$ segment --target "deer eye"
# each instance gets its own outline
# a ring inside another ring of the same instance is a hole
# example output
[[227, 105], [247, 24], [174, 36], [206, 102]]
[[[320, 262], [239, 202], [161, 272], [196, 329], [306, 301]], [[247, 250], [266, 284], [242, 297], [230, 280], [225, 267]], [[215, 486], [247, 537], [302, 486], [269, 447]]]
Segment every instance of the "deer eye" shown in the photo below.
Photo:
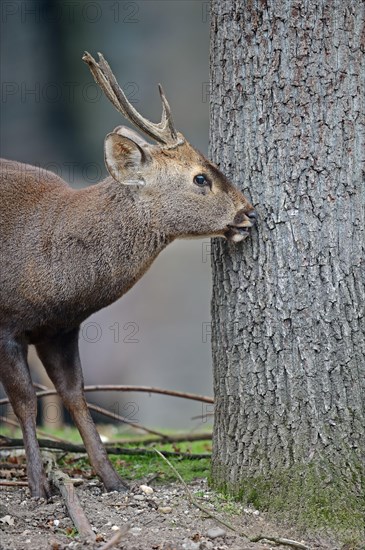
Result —
[[194, 183], [200, 186], [210, 186], [210, 182], [207, 177], [203, 174], [199, 174], [194, 177]]

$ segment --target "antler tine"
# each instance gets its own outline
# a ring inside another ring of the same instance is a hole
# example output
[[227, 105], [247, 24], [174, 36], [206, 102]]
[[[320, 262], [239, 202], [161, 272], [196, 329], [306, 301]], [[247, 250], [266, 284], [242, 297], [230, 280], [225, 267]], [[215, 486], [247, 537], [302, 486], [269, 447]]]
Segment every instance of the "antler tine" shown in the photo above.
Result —
[[177, 133], [174, 126], [173, 119], [170, 106], [165, 95], [161, 84], [158, 84], [158, 87], [162, 103], [163, 109], [161, 124], [165, 125], [167, 121], [172, 136], [176, 141], [177, 139]]
[[117, 99], [108, 81], [103, 73], [100, 69], [99, 65], [93, 57], [89, 52], [85, 52], [82, 58], [83, 61], [88, 64], [95, 81], [104, 92], [108, 98], [113, 104], [117, 110], [121, 110]]
[[99, 57], [99, 63], [86, 51], [82, 59], [89, 65], [95, 80], [118, 111], [138, 128], [158, 142], [168, 146], [173, 146], [179, 143], [177, 133], [174, 126], [170, 108], [161, 86], [159, 84], [159, 88], [163, 109], [161, 122], [157, 124], [153, 123], [146, 119], [133, 107], [120, 87], [109, 65], [101, 53], [98, 53]]

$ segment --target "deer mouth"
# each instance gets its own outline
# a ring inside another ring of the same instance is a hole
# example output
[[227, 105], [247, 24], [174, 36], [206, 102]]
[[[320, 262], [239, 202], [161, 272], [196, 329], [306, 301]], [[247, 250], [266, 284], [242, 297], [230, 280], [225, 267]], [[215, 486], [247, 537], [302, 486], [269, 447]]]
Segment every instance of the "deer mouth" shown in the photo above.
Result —
[[247, 226], [243, 227], [231, 225], [228, 225], [225, 234], [226, 239], [232, 242], [240, 242], [247, 238], [250, 232], [250, 227]]
[[250, 234], [249, 233], [252, 226], [246, 226], [242, 227], [238, 226], [228, 225], [228, 226], [231, 231], [232, 229], [234, 233], [244, 235]]
[[248, 213], [241, 211], [236, 215], [233, 224], [228, 224], [225, 236], [228, 240], [235, 242], [239, 242], [247, 238], [250, 232], [250, 229], [256, 224], [257, 216], [256, 212], [253, 210]]

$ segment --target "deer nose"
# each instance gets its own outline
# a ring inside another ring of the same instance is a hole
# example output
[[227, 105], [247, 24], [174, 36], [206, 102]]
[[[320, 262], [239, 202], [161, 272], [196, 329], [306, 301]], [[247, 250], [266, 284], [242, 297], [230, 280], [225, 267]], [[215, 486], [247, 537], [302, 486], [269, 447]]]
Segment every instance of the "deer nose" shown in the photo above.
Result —
[[258, 216], [257, 212], [255, 210], [249, 211], [251, 212], [246, 213], [246, 215], [250, 220], [253, 224], [256, 224]]
[[256, 224], [257, 214], [255, 213], [257, 212], [252, 209], [248, 212], [247, 209], [242, 209], [235, 215], [233, 224], [237, 227], [251, 227]]

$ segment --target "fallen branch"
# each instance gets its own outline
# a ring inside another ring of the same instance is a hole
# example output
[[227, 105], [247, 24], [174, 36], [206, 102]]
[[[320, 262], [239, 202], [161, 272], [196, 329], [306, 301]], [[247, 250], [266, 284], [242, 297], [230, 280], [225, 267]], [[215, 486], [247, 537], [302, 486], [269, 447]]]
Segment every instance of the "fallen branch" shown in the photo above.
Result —
[[212, 412], [208, 413], [208, 412], [201, 414], [191, 417], [191, 420], [201, 420], [201, 422], [206, 422], [206, 418], [210, 416], [213, 417], [214, 417], [214, 413]]
[[213, 397], [196, 394], [191, 393], [165, 389], [156, 387], [148, 386], [124, 385], [90, 385], [84, 387], [84, 391], [87, 392], [119, 391], [124, 392], [134, 392], [153, 393], [182, 398], [213, 404], [215, 399], [211, 398]]
[[165, 456], [158, 450], [154, 448], [154, 450], [169, 466], [182, 484], [191, 503], [210, 517], [214, 519], [214, 520], [252, 542], [258, 542], [264, 540], [278, 544], [289, 546], [303, 550], [311, 550], [305, 545], [296, 541], [279, 537], [272, 537], [261, 534], [255, 537], [251, 537], [246, 533], [237, 529], [229, 522], [217, 515], [212, 513], [209, 509], [202, 505], [195, 499], [186, 483], [177, 470]]
[[[86, 402], [89, 409], [99, 413], [105, 416], [121, 422], [143, 431], [150, 434], [157, 436], [165, 440], [165, 437], [163, 433], [150, 429], [143, 425], [138, 423], [134, 423], [128, 420], [128, 419], [117, 414], [109, 411], [108, 410], [93, 404]], [[0, 400], [0, 405], [9, 403], [9, 398], [5, 398]], [[45, 392], [37, 393], [37, 397], [43, 397], [50, 394], [45, 394]], [[53, 395], [57, 393], [53, 390], [48, 390], [53, 392]]]
[[[155, 454], [154, 449], [142, 448], [138, 448], [134, 449], [118, 447], [108, 447], [107, 445], [106, 449], [108, 454], [127, 455], [147, 455], [152, 456]], [[211, 453], [193, 453], [173, 451], [164, 451], [160, 451], [163, 455], [172, 457], [189, 459], [193, 460], [196, 459], [211, 459]]]
[[[63, 439], [53, 435], [49, 434], [46, 432], [37, 428], [36, 430], [37, 434], [53, 440], [58, 442], [67, 443], [67, 441]], [[20, 426], [18, 422], [0, 415], [0, 422], [3, 422], [15, 427], [20, 428]]]
[[[209, 403], [214, 403], [213, 398], [206, 396], [171, 390], [167, 390], [160, 388], [148, 386], [120, 385], [91, 385], [83, 387], [85, 392], [115, 391], [132, 392], [142, 392], [162, 394], [174, 397], [184, 398]], [[128, 419], [99, 406], [87, 402], [88, 408], [105, 416], [121, 422], [161, 438], [161, 439], [168, 440], [166, 436], [160, 432], [151, 429], [139, 423], [134, 423]], [[37, 397], [44, 397], [57, 394], [56, 390], [48, 388], [39, 384], [34, 384], [37, 388], [41, 390], [37, 395]], [[0, 400], [0, 406], [1, 404], [3, 400]]]
[[68, 512], [78, 532], [81, 536], [86, 538], [90, 541], [95, 541], [96, 537], [80, 503], [71, 478], [65, 473], [58, 469], [56, 459], [52, 453], [44, 452], [43, 455], [45, 462], [46, 471], [51, 481], [59, 490], [65, 501]]
[[[163, 434], [157, 431], [152, 430], [148, 428], [143, 425], [131, 422], [126, 418], [119, 415], [111, 412], [106, 409], [88, 402], [87, 401], [87, 405], [89, 409], [99, 413], [100, 414], [113, 419], [114, 420], [118, 420], [131, 426], [142, 430], [146, 432], [159, 437], [163, 437]], [[49, 388], [43, 385], [37, 383], [33, 383], [34, 387], [41, 390], [37, 395], [37, 397], [44, 397], [50, 395], [56, 395], [57, 391]], [[0, 402], [1, 405], [1, 399]]]
[[28, 487], [28, 482], [18, 481], [10, 481], [0, 480], [0, 486], [19, 487]]
[[119, 415], [111, 412], [103, 408], [93, 404], [87, 403], [89, 409], [99, 413], [105, 416], [129, 425], [133, 427], [164, 439], [165, 437], [163, 433], [153, 430], [141, 424], [134, 423], [130, 421], [126, 418]]
[[[140, 423], [136, 423], [132, 422], [125, 417], [123, 417], [115, 413], [113, 413], [103, 408], [93, 404], [87, 402], [88, 408], [105, 416], [121, 422], [148, 433], [159, 437], [165, 440], [165, 436], [162, 433], [148, 428]], [[44, 397], [50, 395], [55, 395], [57, 394], [56, 390], [50, 390], [45, 386], [38, 384], [34, 383], [33, 385], [43, 391], [37, 393], [37, 397]], [[4, 398], [0, 400], [0, 405], [7, 404], [9, 403], [9, 398]]]
[[123, 438], [113, 441], [113, 445], [138, 444], [143, 443], [147, 445], [151, 444], [160, 443], [178, 443], [183, 442], [206, 441], [210, 441], [212, 438], [212, 432], [205, 432], [203, 433], [184, 433], [178, 434], [164, 435], [163, 438], [159, 437], [145, 439], [147, 437]]
[[[213, 397], [172, 390], [168, 390], [161, 388], [149, 386], [121, 385], [90, 385], [84, 387], [84, 392], [98, 392], [109, 391], [134, 392], [153, 393], [188, 399], [213, 404], [214, 402]], [[58, 394], [56, 390], [47, 388], [39, 384], [33, 384], [37, 387], [42, 390], [37, 397], [41, 397]], [[0, 399], [0, 405], [8, 403], [8, 399]]]
[[[145, 429], [150, 433], [157, 436], [156, 437], [148, 439], [144, 437], [138, 438], [125, 438], [113, 441], [113, 445], [134, 444], [142, 443], [149, 444], [162, 442], [167, 443], [188, 442], [208, 440], [212, 439], [212, 432], [198, 433], [186, 433], [169, 435], [154, 431], [143, 427]], [[50, 434], [37, 428], [37, 434], [61, 443], [69, 444], [66, 440]], [[114, 419], [118, 419], [115, 414], [97, 406], [90, 404], [87, 405], [98, 412]], [[20, 426], [18, 422], [0, 415], [0, 422], [7, 423], [15, 427], [20, 428]]]
[[[44, 439], [39, 439], [38, 442], [40, 447], [44, 449], [60, 450], [61, 451], [79, 453], [86, 453], [85, 445], [79, 444], [66, 443]], [[112, 444], [105, 444], [105, 448], [108, 454], [121, 455], [154, 455], [155, 453], [154, 449], [142, 448], [132, 449], [134, 448], [126, 448], [115, 446]], [[193, 453], [169, 451], [160, 451], [167, 456], [194, 459], [211, 458], [211, 453]], [[24, 444], [22, 439], [13, 439], [6, 437], [0, 436], [0, 449], [24, 448]]]

